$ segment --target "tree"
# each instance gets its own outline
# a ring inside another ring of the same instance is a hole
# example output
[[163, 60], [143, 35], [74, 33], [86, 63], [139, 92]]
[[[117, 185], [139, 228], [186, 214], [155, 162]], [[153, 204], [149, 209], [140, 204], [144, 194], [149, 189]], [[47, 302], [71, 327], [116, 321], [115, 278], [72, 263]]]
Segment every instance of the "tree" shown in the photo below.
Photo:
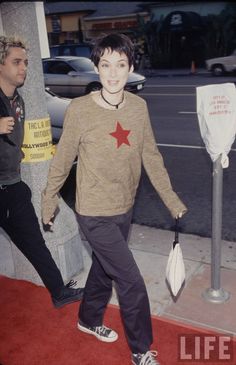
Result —
[[207, 52], [206, 58], [210, 58], [214, 57], [225, 56], [231, 53], [236, 46], [236, 4], [232, 3], [228, 3], [219, 15], [210, 15], [206, 16], [204, 20], [206, 25], [206, 35], [205, 39]]

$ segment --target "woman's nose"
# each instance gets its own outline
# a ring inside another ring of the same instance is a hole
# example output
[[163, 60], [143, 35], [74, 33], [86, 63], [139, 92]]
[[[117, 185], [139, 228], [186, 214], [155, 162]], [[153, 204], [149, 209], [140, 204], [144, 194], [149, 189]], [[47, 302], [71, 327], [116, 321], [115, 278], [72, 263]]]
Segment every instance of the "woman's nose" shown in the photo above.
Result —
[[110, 75], [113, 77], [115, 77], [117, 73], [116, 68], [115, 67], [111, 67], [110, 71]]

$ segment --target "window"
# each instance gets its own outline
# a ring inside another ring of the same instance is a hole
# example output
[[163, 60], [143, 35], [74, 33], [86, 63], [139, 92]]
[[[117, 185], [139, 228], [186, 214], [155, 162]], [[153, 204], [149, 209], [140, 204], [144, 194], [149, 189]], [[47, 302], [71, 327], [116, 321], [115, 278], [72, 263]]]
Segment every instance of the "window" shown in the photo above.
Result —
[[73, 71], [73, 69], [70, 65], [65, 62], [61, 61], [54, 61], [52, 62], [44, 62], [43, 69], [44, 69], [44, 73], [57, 74], [67, 74], [71, 71]]
[[78, 56], [90, 58], [91, 50], [91, 48], [87, 46], [82, 46], [78, 47], [75, 47], [75, 55]]
[[73, 66], [74, 70], [81, 72], [87, 72], [94, 71], [94, 65], [92, 61], [86, 58], [82, 59], [78, 59], [72, 60], [71, 59], [70, 64]]
[[74, 56], [85, 57], [90, 58], [90, 56], [92, 48], [90, 45], [78, 45], [74, 44], [70, 45], [66, 45], [60, 44], [62, 45], [51, 46], [50, 49], [50, 55], [51, 57], [62, 56]]

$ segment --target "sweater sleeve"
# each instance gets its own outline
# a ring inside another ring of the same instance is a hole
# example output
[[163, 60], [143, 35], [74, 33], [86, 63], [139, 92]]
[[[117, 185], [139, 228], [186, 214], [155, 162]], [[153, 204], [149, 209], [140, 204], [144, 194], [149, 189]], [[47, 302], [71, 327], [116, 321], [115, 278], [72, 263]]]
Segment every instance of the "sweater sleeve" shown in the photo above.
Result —
[[65, 117], [63, 128], [63, 132], [59, 142], [56, 148], [56, 152], [51, 162], [48, 175], [46, 187], [42, 193], [41, 206], [42, 221], [47, 224], [50, 220], [56, 210], [58, 206], [59, 200], [59, 192], [63, 185], [70, 172], [71, 168], [76, 157], [78, 152], [78, 146], [80, 137], [78, 125], [78, 113], [76, 113], [76, 107], [72, 101], [69, 106], [66, 112]]
[[151, 125], [148, 111], [146, 105], [146, 115], [144, 123], [144, 135], [143, 142], [142, 159], [143, 165], [146, 171], [153, 186], [168, 209], [173, 217], [177, 217], [179, 213], [185, 213], [187, 210], [186, 206], [184, 205], [177, 195], [173, 190], [168, 173], [164, 165], [163, 159], [161, 154], [158, 149]]

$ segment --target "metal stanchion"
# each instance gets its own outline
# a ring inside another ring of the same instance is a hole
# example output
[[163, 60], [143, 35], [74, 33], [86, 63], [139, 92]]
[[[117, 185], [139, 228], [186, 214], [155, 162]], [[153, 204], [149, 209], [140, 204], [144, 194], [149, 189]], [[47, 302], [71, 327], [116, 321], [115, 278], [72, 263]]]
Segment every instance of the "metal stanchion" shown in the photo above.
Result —
[[202, 295], [206, 300], [215, 303], [222, 303], [228, 300], [231, 295], [221, 287], [220, 273], [221, 259], [221, 244], [222, 222], [222, 203], [223, 181], [223, 169], [221, 163], [221, 155], [213, 164], [213, 184], [212, 207], [212, 231], [211, 254], [211, 288], [206, 289], [206, 290]]

